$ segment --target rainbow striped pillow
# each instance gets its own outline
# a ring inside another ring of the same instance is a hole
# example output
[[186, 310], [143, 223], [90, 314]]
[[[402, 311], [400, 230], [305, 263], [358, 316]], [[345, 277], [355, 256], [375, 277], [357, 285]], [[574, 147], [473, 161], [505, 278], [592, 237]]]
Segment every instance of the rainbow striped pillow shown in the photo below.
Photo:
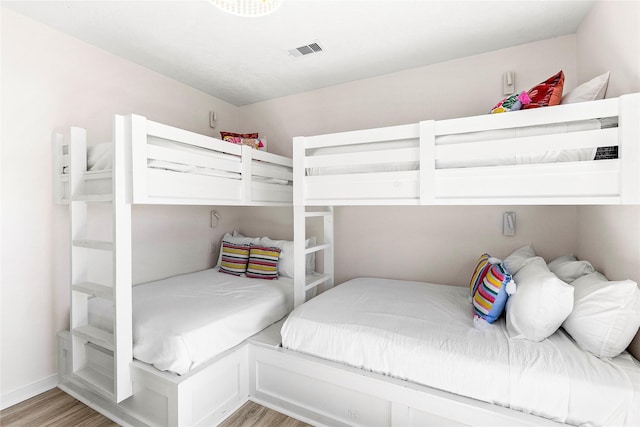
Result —
[[477, 262], [472, 275], [470, 282], [470, 295], [473, 297], [479, 284], [483, 281], [487, 273], [493, 264], [496, 264], [500, 262], [498, 259], [491, 257], [488, 253], [484, 253], [486, 254], [481, 255]]
[[473, 304], [475, 315], [483, 319], [489, 323], [494, 323], [503, 311], [509, 295], [515, 292], [515, 284], [512, 280], [512, 277], [502, 264], [491, 265], [481, 283], [479, 284], [473, 297]]
[[248, 264], [246, 272], [246, 276], [252, 278], [256, 278], [272, 280], [278, 278], [278, 262], [281, 249], [277, 247], [255, 245], [251, 245]]
[[220, 267], [218, 271], [239, 276], [246, 272], [249, 259], [250, 249], [250, 244], [231, 243], [223, 240]]

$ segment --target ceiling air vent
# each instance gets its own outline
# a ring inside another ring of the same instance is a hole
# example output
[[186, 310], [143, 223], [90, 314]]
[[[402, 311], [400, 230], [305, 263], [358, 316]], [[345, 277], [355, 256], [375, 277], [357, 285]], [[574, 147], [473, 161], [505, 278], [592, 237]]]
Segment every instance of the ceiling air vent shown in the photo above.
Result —
[[323, 51], [323, 49], [319, 43], [319, 42], [315, 41], [315, 42], [289, 50], [289, 52], [292, 56], [297, 57], [303, 56], [316, 53], [319, 53]]

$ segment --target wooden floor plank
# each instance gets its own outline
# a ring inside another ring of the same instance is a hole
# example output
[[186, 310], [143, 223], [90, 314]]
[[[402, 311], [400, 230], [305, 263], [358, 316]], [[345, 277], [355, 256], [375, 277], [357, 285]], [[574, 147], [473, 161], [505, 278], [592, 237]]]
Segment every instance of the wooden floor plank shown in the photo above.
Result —
[[[51, 390], [8, 408], [0, 412], [0, 426], [5, 427], [68, 427], [72, 426], [85, 427], [113, 427], [118, 425], [61, 390], [55, 387]], [[247, 402], [219, 426], [224, 427], [309, 427], [307, 424], [252, 402]]]
[[262, 406], [256, 403], [249, 401], [223, 422], [219, 427], [306, 427], [310, 425], [277, 412]]

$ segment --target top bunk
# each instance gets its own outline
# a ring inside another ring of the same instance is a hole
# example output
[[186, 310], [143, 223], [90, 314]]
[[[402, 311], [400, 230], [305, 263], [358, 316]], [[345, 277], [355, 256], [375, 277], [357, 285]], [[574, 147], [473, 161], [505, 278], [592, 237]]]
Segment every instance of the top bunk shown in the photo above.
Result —
[[615, 98], [512, 112], [443, 120], [429, 120], [411, 124], [322, 135], [294, 138], [294, 205], [319, 206], [356, 205], [477, 205], [525, 204], [529, 205], [570, 204], [640, 204], [640, 94], [630, 94]]
[[74, 189], [77, 198], [89, 201], [110, 201], [116, 185], [124, 187], [127, 201], [134, 204], [152, 204], [290, 206], [292, 202], [292, 159], [255, 149], [247, 145], [240, 145], [152, 121], [138, 115], [119, 116], [115, 115], [113, 130], [113, 143], [87, 144], [87, 132], [83, 128], [72, 127], [67, 134], [56, 133], [53, 137], [53, 161], [54, 203], [69, 203], [70, 187]]

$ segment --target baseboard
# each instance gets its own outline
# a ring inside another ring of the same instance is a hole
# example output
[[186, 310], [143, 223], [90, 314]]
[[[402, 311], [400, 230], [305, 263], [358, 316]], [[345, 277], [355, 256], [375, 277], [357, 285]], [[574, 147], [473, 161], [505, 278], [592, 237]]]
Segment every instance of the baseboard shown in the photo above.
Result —
[[56, 387], [58, 383], [58, 374], [54, 374], [40, 380], [7, 393], [0, 396], [0, 410], [3, 410], [9, 407], [42, 393], [52, 389]]

